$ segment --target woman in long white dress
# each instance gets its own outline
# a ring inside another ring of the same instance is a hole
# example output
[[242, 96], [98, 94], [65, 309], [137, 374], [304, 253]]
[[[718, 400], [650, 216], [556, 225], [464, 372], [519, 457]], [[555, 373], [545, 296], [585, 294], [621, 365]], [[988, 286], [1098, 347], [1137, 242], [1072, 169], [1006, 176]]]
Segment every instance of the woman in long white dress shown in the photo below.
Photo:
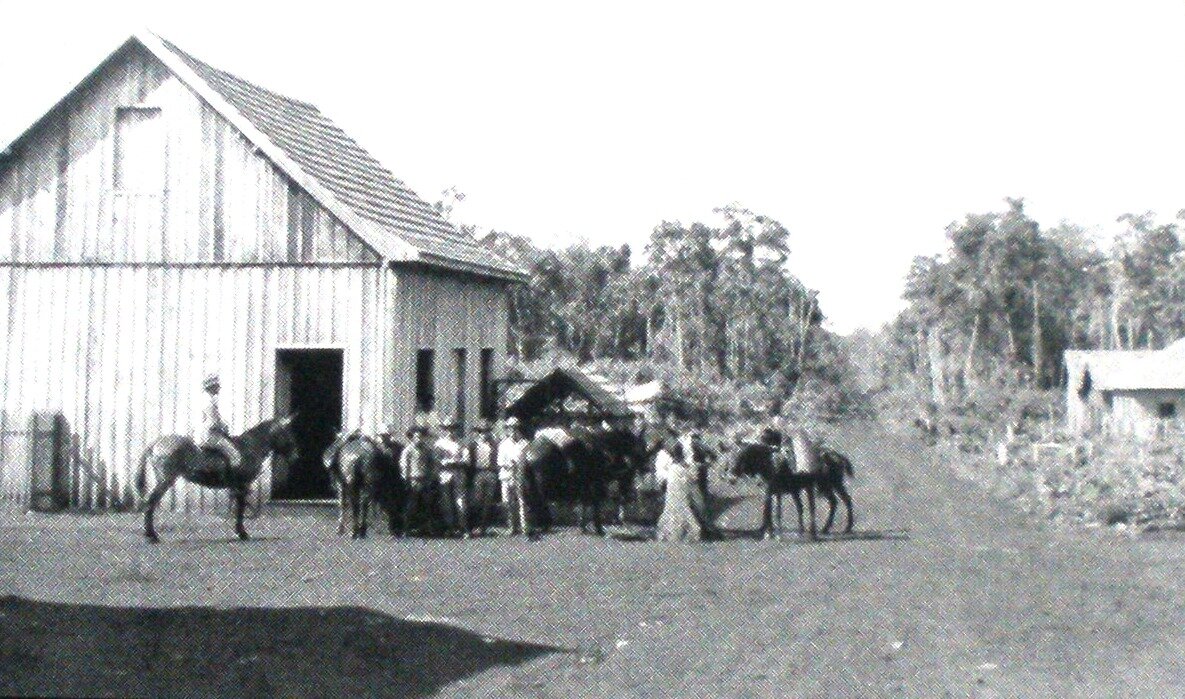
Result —
[[656, 479], [666, 485], [663, 509], [658, 521], [656, 539], [664, 541], [704, 540], [710, 531], [705, 504], [697, 484], [697, 471], [691, 434], [685, 434], [676, 442], [665, 445], [657, 454], [655, 463]]

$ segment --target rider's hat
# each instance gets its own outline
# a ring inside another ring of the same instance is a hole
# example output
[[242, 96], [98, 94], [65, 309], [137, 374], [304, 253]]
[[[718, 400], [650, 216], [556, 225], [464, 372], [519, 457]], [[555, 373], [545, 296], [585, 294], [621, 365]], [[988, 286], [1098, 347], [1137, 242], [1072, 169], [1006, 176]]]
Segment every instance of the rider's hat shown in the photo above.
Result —
[[209, 390], [215, 387], [220, 387], [220, 380], [218, 374], [214, 373], [210, 373], [204, 378], [202, 385], [205, 390]]
[[521, 423], [519, 419], [515, 416], [511, 416], [505, 419], [505, 425], [509, 428], [519, 427]]

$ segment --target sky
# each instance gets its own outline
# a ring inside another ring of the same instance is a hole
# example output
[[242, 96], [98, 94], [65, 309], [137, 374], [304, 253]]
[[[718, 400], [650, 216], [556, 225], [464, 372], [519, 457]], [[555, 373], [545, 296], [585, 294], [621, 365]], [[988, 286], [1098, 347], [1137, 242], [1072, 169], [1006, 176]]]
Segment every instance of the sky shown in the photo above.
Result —
[[735, 202], [781, 221], [791, 232], [791, 270], [818, 291], [831, 330], [876, 329], [900, 311], [903, 281], [913, 257], [943, 251], [945, 227], [969, 213], [1002, 210], [1004, 197], [1024, 197], [1029, 213], [1046, 227], [1067, 220], [1088, 227], [1103, 240], [1117, 232], [1119, 214], [1150, 211], [1169, 221], [1185, 203], [1185, 2], [913, 2], [706, 3], [678, 2], [391, 2], [277, 3], [204, 1], [173, 6], [159, 2], [56, 3], [0, 0], [0, 143], [10, 142], [133, 32], [147, 27], [216, 67], [313, 103], [429, 202], [450, 186], [466, 195], [453, 211], [453, 221], [522, 234], [544, 245], [629, 243], [640, 254], [653, 228], [662, 221], [714, 222], [713, 209]]

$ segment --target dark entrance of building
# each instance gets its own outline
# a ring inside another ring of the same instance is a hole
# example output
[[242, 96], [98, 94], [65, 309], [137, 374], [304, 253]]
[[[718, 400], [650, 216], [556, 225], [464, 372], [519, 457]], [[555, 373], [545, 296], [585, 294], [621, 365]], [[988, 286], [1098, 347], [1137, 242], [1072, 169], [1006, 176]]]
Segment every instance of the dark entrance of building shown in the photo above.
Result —
[[330, 477], [321, 463], [322, 453], [332, 442], [343, 421], [343, 375], [344, 353], [339, 349], [283, 349], [276, 352], [276, 400], [277, 414], [298, 413], [293, 425], [300, 452], [294, 461], [286, 462], [278, 456], [273, 458], [272, 499], [301, 500], [329, 499], [335, 496]]

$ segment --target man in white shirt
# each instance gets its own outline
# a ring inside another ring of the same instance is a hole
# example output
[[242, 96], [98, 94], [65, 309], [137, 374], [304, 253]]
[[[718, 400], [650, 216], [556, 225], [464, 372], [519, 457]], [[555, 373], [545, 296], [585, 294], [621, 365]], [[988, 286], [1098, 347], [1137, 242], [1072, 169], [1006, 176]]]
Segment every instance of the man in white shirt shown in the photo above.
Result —
[[442, 435], [436, 440], [434, 447], [439, 465], [439, 479], [442, 495], [446, 503], [445, 509], [450, 513], [450, 525], [455, 532], [468, 539], [469, 534], [467, 524], [467, 493], [465, 471], [468, 460], [460, 440], [461, 425], [455, 423], [444, 425]]
[[496, 460], [503, 503], [508, 523], [512, 534], [526, 532], [526, 514], [524, 510], [522, 498], [522, 482], [523, 476], [521, 460], [522, 454], [529, 442], [523, 434], [518, 418], [511, 416], [505, 422], [507, 436], [497, 444]]
[[230, 438], [229, 428], [222, 418], [218, 406], [218, 395], [220, 391], [220, 380], [217, 374], [210, 374], [203, 382], [203, 388], [209, 397], [202, 413], [202, 423], [195, 440], [200, 448], [209, 449], [217, 452], [224, 457], [230, 470], [236, 470], [241, 462], [241, 456], [237, 448]]

